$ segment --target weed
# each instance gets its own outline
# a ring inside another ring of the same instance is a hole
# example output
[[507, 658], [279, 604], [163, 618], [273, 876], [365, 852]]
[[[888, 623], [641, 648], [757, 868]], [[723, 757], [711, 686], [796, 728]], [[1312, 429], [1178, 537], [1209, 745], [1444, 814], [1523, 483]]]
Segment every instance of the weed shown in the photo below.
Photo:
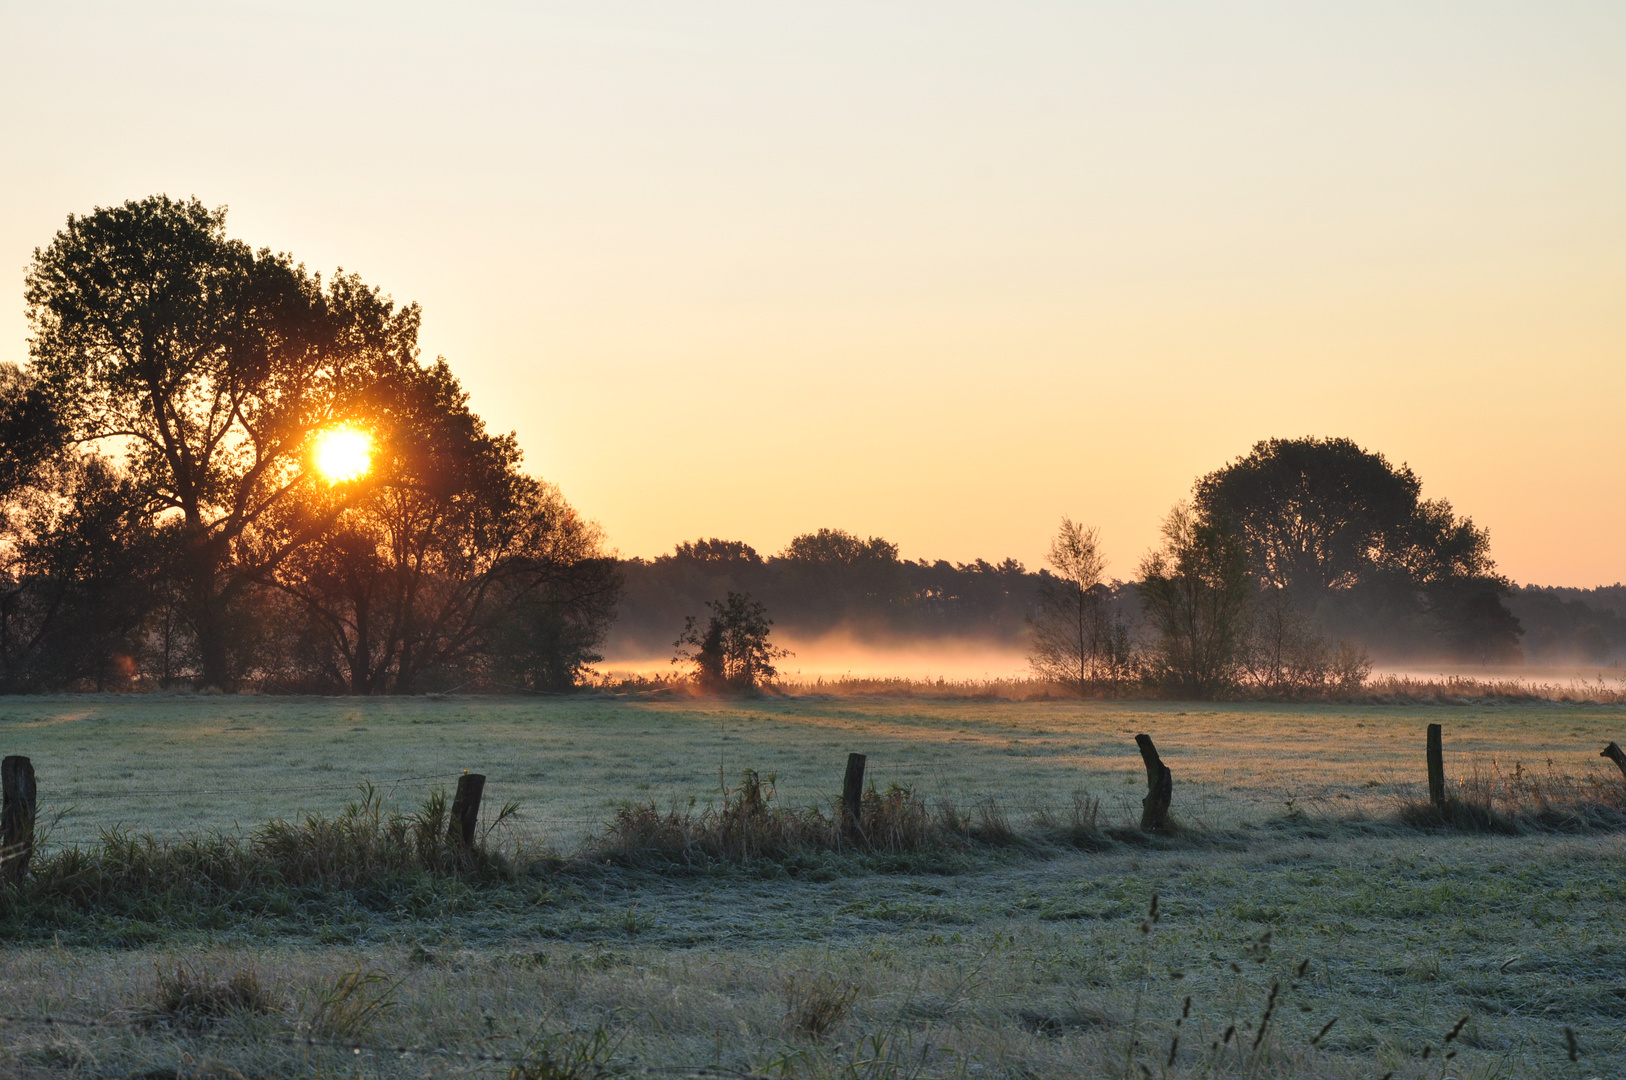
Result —
[[797, 808], [786, 804], [777, 796], [776, 777], [745, 769], [738, 786], [729, 787], [719, 775], [721, 803], [698, 809], [674, 806], [663, 812], [655, 803], [620, 807], [601, 838], [586, 847], [587, 858], [641, 866], [680, 865], [701, 866], [722, 863], [786, 862], [803, 855], [856, 850], [860, 854], [893, 855], [964, 847], [965, 835], [973, 829], [947, 804], [934, 815], [912, 789], [894, 784], [881, 793], [872, 787], [863, 794], [856, 837], [840, 827], [840, 816], [814, 807]]
[[362, 796], [332, 818], [313, 813], [294, 823], [280, 818], [264, 824], [248, 836], [209, 831], [165, 840], [112, 828], [103, 830], [96, 845], [65, 847], [37, 857], [23, 882], [0, 887], [0, 913], [42, 923], [59, 922], [67, 910], [133, 917], [160, 924], [203, 923], [250, 914], [292, 910], [297, 904], [292, 892], [357, 893], [377, 897], [392, 893], [410, 894], [425, 880], [513, 881], [518, 875], [513, 862], [495, 851], [484, 834], [471, 849], [446, 839], [444, 793], [435, 791], [417, 813], [387, 812], [376, 789], [364, 784]]
[[1075, 793], [1065, 811], [1059, 815], [1044, 806], [1035, 813], [1033, 823], [1035, 829], [1040, 835], [1071, 847], [1089, 851], [1103, 851], [1113, 847], [1113, 842], [1099, 824], [1101, 800], [1083, 793]]

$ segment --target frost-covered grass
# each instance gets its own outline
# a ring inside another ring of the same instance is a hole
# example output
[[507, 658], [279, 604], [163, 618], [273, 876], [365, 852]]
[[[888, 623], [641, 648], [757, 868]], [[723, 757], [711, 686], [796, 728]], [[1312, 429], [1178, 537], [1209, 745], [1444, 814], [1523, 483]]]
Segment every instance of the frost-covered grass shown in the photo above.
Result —
[[776, 775], [779, 794], [792, 803], [825, 803], [838, 792], [848, 751], [868, 753], [871, 782], [908, 785], [926, 799], [948, 797], [964, 805], [993, 794], [1012, 804], [1069, 802], [1081, 790], [1101, 799], [1109, 819], [1137, 814], [1145, 776], [1132, 736], [1148, 731], [1174, 771], [1176, 813], [1220, 828], [1296, 810], [1381, 815], [1425, 787], [1424, 728], [1430, 721], [1444, 724], [1447, 771], [1454, 780], [1499, 767], [1556, 768], [1575, 777], [1619, 775], [1598, 753], [1606, 741], [1626, 739], [1626, 707], [1591, 705], [1386, 706], [886, 700], [796, 698], [738, 702], [644, 702], [627, 698], [307, 699], [157, 696], [0, 698], [0, 750], [31, 756], [39, 778], [42, 818], [69, 809], [53, 835], [60, 841], [91, 840], [108, 825], [159, 832], [244, 826], [312, 810], [335, 814], [369, 778], [392, 800], [415, 806], [435, 784], [450, 785], [464, 768], [488, 775], [487, 805], [518, 799], [533, 835], [564, 851], [598, 829], [626, 802], [707, 800], [747, 768]]
[[[1485, 784], [1521, 765], [1590, 793], [1622, 782], [1598, 749], [1626, 734], [1626, 709], [1600, 706], [1302, 706], [809, 700], [655, 703], [622, 699], [353, 701], [160, 697], [0, 699], [2, 749], [34, 758], [47, 819], [60, 791], [189, 789], [178, 820], [155, 794], [79, 799], [55, 839], [85, 840], [118, 821], [170, 844], [180, 829], [251, 827], [301, 809], [337, 814], [358, 781], [476, 769], [489, 775], [488, 804], [518, 798], [523, 812], [512, 842], [570, 855], [625, 807], [654, 803], [703, 828], [706, 806], [746, 768], [778, 773], [778, 795], [829, 813], [848, 750], [866, 751], [877, 788], [906, 784], [926, 800], [953, 799], [978, 836], [945, 859], [716, 859], [663, 869], [658, 860], [543, 861], [485, 881], [445, 872], [376, 889], [288, 880], [278, 908], [189, 921], [186, 896], [161, 920], [88, 909], [62, 930], [19, 934], [0, 950], [0, 1013], [65, 1015], [114, 1025], [86, 1028], [9, 1023], [0, 1034], [0, 1074], [35, 1075], [505, 1075], [509, 1064], [299, 1044], [301, 1036], [526, 1056], [528, 1075], [608, 1075], [649, 1065], [718, 1066], [757, 1074], [827, 1077], [1196, 1076], [1626, 1077], [1626, 839], [1606, 817], [1580, 822], [1580, 832], [1495, 835], [1402, 820], [1406, 801], [1423, 791], [1424, 725], [1444, 724], [1449, 778]], [[1174, 772], [1179, 834], [1140, 845], [1126, 828], [1145, 786], [1134, 733], [1151, 732]], [[442, 778], [403, 784], [391, 797], [410, 813]], [[1518, 783], [1490, 789], [1510, 821]], [[996, 821], [972, 817], [983, 795], [999, 796]], [[1280, 987], [1264, 1038], [1256, 1038], [1273, 981]]]
[[[1074, 1076], [1173, 1075], [1328, 1076], [1582, 1077], [1622, 1075], [1626, 932], [1620, 927], [1622, 839], [1375, 837], [1329, 841], [1287, 833], [1246, 850], [1063, 856], [941, 875], [871, 875], [830, 880], [608, 876], [566, 884], [526, 909], [467, 913], [382, 926], [359, 914], [325, 928], [321, 940], [175, 939], [135, 949], [9, 948], [0, 954], [0, 1010], [112, 1019], [149, 1016], [174, 993], [162, 983], [180, 964], [203, 986], [255, 985], [257, 1007], [178, 1029], [148, 1020], [134, 1030], [9, 1026], [0, 1062], [13, 1075], [129, 1075], [215, 1061], [245, 1075], [459, 1076], [471, 1062], [278, 1042], [311, 1029], [342, 980], [364, 978], [389, 1001], [346, 1039], [504, 1054], [585, 1049], [602, 1027], [601, 1061], [610, 1066], [705, 1065], [791, 1076]], [[1257, 1054], [1251, 1049], [1272, 980], [1281, 984], [1278, 1006]], [[1163, 1068], [1185, 996], [1193, 999], [1173, 1069]], [[1160, 923], [1142, 934], [1153, 890], [1159, 892]], [[1568, 1062], [1563, 1027], [1576, 1031], [1581, 1060]], [[1233, 1022], [1239, 1031], [1218, 1055], [1210, 1048]], [[1441, 1039], [1463, 1015], [1470, 1021], [1449, 1047]], [[1316, 1047], [1309, 1040], [1334, 1015], [1339, 1021]], [[1443, 1051], [1461, 1052], [1442, 1074]]]

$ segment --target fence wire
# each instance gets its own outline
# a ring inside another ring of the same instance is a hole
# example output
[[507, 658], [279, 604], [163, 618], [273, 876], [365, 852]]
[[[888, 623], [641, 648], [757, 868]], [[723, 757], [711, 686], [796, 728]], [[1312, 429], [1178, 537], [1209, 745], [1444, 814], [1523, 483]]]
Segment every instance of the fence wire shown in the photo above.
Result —
[[[343, 790], [342, 785], [333, 782], [309, 785], [278, 785], [236, 786], [229, 788], [192, 788], [114, 789], [69, 791], [58, 794], [52, 791], [53, 798], [69, 803], [79, 800], [146, 797], [174, 797], [216, 795], [236, 795], [267, 793], [286, 793]], [[460, 776], [462, 772], [453, 772], [374, 780], [364, 776], [356, 778], [351, 786], [368, 783], [393, 788], [401, 783], [424, 780], [443, 779]]]
[[[341, 1050], [356, 1056], [362, 1055], [454, 1059], [482, 1064], [488, 1069], [546, 1061], [545, 1057], [523, 1051], [512, 1052], [459, 1050], [443, 1046], [413, 1046], [402, 1044], [377, 1044], [352, 1040], [336, 1041], [309, 1035], [285, 1034], [233, 1035], [217, 1032], [159, 1029], [141, 1019], [115, 1020], [33, 1014], [0, 1013], [0, 1024], [15, 1026], [35, 1026], [51, 1029], [59, 1027], [131, 1031], [153, 1037], [168, 1035], [181, 1042], [210, 1041], [242, 1045], [261, 1043]], [[735, 1080], [766, 1080], [766, 1074], [714, 1065], [639, 1066], [619, 1065], [600, 1067], [593, 1075], [639, 1075], [700, 1078], [725, 1077]]]

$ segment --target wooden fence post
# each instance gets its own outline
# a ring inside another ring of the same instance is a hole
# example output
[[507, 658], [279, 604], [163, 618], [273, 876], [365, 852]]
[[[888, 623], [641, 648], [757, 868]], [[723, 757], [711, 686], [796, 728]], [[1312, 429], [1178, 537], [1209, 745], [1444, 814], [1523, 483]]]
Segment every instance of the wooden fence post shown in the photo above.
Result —
[[37, 807], [37, 790], [34, 770], [29, 757], [7, 755], [0, 763], [0, 826], [0, 859], [4, 860], [6, 874], [14, 881], [20, 883], [27, 872], [33, 849], [34, 829]]
[[475, 840], [480, 804], [486, 779], [485, 775], [464, 772], [459, 778], [451, 810], [451, 819], [448, 838], [466, 848], [472, 847]]
[[1624, 777], [1626, 777], [1626, 754], [1616, 742], [1612, 741], [1602, 751], [1601, 756], [1611, 759], [1620, 769]]
[[1427, 763], [1429, 794], [1430, 801], [1437, 807], [1444, 809], [1446, 799], [1446, 794], [1443, 758], [1442, 728], [1440, 724], [1429, 724], [1427, 728]]
[[1168, 827], [1168, 814], [1172, 798], [1172, 772], [1162, 761], [1150, 736], [1143, 733], [1136, 736], [1136, 742], [1141, 752], [1147, 773], [1148, 793], [1143, 800], [1143, 814], [1140, 827], [1146, 831], [1165, 831]]
[[861, 832], [861, 811], [864, 773], [866, 764], [866, 755], [859, 753], [849, 753], [843, 782], [842, 801], [842, 821], [843, 831], [849, 836], [857, 837]]

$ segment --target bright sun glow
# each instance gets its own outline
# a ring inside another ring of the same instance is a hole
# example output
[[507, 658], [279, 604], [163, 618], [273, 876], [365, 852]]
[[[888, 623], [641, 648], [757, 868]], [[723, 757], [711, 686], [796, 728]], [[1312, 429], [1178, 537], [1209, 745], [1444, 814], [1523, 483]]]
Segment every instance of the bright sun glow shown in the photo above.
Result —
[[366, 432], [348, 427], [338, 427], [324, 432], [318, 436], [315, 448], [315, 463], [318, 470], [331, 485], [354, 480], [365, 475], [370, 466], [372, 439]]

